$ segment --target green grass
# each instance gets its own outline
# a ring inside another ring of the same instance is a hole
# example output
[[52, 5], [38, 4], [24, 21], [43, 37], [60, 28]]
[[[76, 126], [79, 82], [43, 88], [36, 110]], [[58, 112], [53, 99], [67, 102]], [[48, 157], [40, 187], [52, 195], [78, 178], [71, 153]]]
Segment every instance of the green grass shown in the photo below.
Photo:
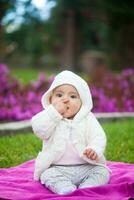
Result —
[[[131, 120], [124, 120], [115, 122], [107, 123], [102, 124], [103, 127], [107, 135], [107, 143], [106, 154], [107, 160], [120, 161], [125, 162], [134, 163], [134, 119], [129, 119]], [[41, 148], [41, 146], [42, 142], [32, 133], [27, 133], [23, 134], [19, 134], [7, 136], [4, 136], [0, 137], [0, 167], [9, 167], [14, 166], [31, 159], [34, 159]]]
[[29, 68], [30, 69], [12, 69], [11, 71], [11, 75], [15, 76], [18, 80], [25, 84], [29, 82], [31, 80], [37, 80], [38, 74], [39, 74], [38, 70], [34, 70]]
[[[56, 69], [54, 70], [48, 70], [37, 68], [22, 68], [16, 69], [18, 68], [12, 68], [11, 70], [10, 68], [11, 74], [11, 75], [17, 78], [21, 83], [25, 84], [29, 83], [29, 81], [33, 80], [37, 80], [38, 76], [40, 72], [43, 72], [47, 78], [48, 78], [53, 75], [55, 75], [60, 72], [60, 71]], [[81, 76], [85, 79], [86, 79], [87, 81], [88, 77], [85, 73], [78, 74]]]
[[8, 136], [1, 136], [0, 139], [0, 144], [1, 142], [0, 149], [0, 167], [8, 167], [12, 166], [17, 165], [27, 160], [33, 159], [37, 154], [37, 153], [41, 147], [41, 142], [34, 134], [30, 133], [21, 134], [17, 134]]
[[30, 81], [33, 80], [37, 80], [39, 73], [42, 72], [44, 73], [46, 77], [51, 77], [49, 76], [53, 75], [57, 73], [55, 70], [55, 72], [53, 71], [35, 68], [26, 68], [22, 69], [24, 68], [18, 69], [13, 69], [15, 68], [11, 69], [10, 68], [11, 74], [11, 75], [17, 78], [21, 83], [26, 84]]

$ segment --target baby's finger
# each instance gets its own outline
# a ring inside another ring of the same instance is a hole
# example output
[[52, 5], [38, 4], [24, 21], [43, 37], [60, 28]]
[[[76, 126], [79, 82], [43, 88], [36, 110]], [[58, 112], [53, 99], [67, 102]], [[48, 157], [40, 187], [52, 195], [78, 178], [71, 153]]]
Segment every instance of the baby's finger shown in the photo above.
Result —
[[91, 157], [92, 160], [96, 160], [97, 156], [97, 155], [94, 151], [94, 153]]
[[83, 154], [87, 154], [87, 148], [83, 153]]
[[91, 150], [92, 149], [86, 149], [83, 154], [87, 156], [88, 157], [89, 157]]
[[94, 156], [94, 151], [89, 151], [88, 153], [88, 157], [92, 158], [93, 154]]
[[87, 154], [89, 154], [92, 150], [93, 149], [86, 149]]

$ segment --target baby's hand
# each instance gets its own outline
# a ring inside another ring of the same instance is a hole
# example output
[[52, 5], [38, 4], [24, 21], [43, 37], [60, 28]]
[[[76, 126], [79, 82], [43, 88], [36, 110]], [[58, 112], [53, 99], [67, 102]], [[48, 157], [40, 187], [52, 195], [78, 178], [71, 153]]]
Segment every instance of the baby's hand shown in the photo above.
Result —
[[83, 154], [87, 156], [88, 158], [92, 160], [96, 160], [97, 162], [98, 156], [96, 153], [96, 152], [89, 148], [90, 149], [86, 149]]
[[60, 101], [58, 102], [53, 103], [53, 105], [58, 112], [63, 116], [67, 109], [67, 105]]

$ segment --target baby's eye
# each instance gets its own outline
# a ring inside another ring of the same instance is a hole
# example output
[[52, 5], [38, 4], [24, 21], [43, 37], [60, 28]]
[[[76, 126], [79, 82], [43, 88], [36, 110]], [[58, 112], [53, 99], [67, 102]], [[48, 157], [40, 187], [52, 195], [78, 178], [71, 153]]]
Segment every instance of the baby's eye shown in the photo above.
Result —
[[57, 93], [56, 96], [57, 97], [62, 97], [62, 94], [61, 93]]
[[71, 95], [71, 99], [72, 97], [73, 99], [78, 97], [75, 95]]

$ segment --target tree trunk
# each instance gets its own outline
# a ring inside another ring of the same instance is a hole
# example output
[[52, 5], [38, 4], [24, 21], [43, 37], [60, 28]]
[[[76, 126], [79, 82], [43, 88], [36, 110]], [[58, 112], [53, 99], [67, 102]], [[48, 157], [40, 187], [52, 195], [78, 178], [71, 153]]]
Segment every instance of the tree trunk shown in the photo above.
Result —
[[75, 66], [75, 33], [76, 35], [75, 28], [76, 28], [75, 25], [75, 15], [74, 11], [68, 11], [67, 18], [67, 22], [65, 26], [66, 27], [65, 30], [65, 43], [63, 48], [62, 61], [62, 67], [65, 69], [73, 70]]
[[122, 66], [120, 67], [124, 67], [124, 68], [129, 66], [130, 67], [134, 67], [134, 38], [133, 40], [134, 32], [134, 23], [131, 23], [127, 25], [122, 31], [120, 37], [121, 37], [120, 52], [119, 51], [120, 55], [119, 54], [120, 58], [120, 63]]
[[6, 52], [6, 49], [3, 37], [3, 28], [0, 21], [0, 61], [1, 63], [4, 62], [5, 52], [6, 54], [5, 50]]

